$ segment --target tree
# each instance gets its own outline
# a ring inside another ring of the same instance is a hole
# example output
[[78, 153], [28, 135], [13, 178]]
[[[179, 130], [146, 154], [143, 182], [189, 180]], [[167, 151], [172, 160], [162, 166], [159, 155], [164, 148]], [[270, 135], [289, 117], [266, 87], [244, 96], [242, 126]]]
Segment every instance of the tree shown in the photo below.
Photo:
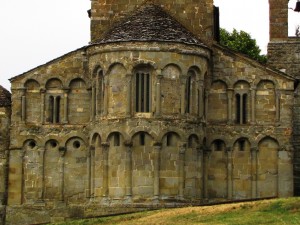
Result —
[[242, 31], [238, 32], [235, 28], [232, 33], [231, 33], [226, 30], [222, 28], [220, 30], [220, 44], [227, 47], [231, 49], [242, 53], [245, 54], [251, 58], [256, 60], [264, 64], [267, 62], [267, 56], [265, 55], [261, 55], [260, 53], [261, 51], [257, 44], [255, 39], [251, 38], [250, 34], [246, 33], [248, 32]]

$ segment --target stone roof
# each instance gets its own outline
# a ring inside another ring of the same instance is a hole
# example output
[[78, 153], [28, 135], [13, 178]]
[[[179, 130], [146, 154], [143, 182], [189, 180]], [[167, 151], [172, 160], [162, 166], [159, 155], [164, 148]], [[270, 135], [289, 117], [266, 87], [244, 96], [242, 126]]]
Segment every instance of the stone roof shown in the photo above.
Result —
[[0, 107], [10, 106], [11, 104], [11, 93], [3, 87], [0, 84]]
[[162, 8], [156, 5], [150, 4], [146, 5], [142, 6], [130, 16], [126, 17], [119, 23], [111, 28], [104, 36], [104, 37], [93, 42], [91, 44], [102, 43], [122, 42], [135, 41], [143, 41], [141, 42], [151, 41], [174, 42], [201, 45], [205, 45], [200, 41], [190, 32], [172, 17], [165, 12]]

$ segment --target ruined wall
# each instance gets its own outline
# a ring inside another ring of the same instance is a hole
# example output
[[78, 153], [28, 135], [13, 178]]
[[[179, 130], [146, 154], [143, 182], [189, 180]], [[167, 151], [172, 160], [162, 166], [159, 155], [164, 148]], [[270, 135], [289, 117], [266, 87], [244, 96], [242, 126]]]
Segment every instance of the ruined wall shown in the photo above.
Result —
[[[182, 0], [178, 1], [173, 0], [163, 1], [159, 0], [149, 1], [159, 5], [160, 5], [171, 15], [190, 31], [201, 39], [211, 42], [213, 35], [213, 0]], [[92, 42], [101, 37], [105, 34], [112, 25], [119, 21], [127, 15], [131, 13], [134, 9], [148, 1], [142, 0], [128, 1], [130, 0], [124, 0], [116, 2], [111, 0], [107, 1], [97, 0], [92, 0], [91, 3], [91, 40]]]

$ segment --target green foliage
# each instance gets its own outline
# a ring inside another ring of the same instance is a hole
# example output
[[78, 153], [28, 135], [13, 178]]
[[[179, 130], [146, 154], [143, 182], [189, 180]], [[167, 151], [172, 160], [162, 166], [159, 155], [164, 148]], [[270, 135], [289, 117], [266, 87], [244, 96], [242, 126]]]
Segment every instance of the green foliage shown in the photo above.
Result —
[[246, 33], [248, 32], [242, 31], [238, 32], [235, 28], [232, 33], [231, 33], [226, 30], [222, 28], [220, 30], [220, 44], [229, 48], [247, 55], [251, 58], [256, 60], [264, 64], [268, 61], [266, 55], [261, 55], [260, 53], [261, 51], [257, 44], [255, 39], [251, 38], [250, 34]]

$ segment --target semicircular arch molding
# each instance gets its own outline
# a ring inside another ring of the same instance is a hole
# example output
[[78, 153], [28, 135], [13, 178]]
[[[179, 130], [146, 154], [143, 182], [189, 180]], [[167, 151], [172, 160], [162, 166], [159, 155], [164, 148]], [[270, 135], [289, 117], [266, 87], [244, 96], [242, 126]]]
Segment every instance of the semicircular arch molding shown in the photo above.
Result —
[[264, 81], [270, 82], [274, 84], [275, 89], [279, 89], [279, 85], [278, 81], [271, 76], [261, 76], [263, 77], [259, 77], [254, 80], [253, 85], [254, 88], [257, 88], [260, 83]]
[[144, 132], [149, 134], [153, 139], [153, 140], [157, 140], [158, 135], [152, 130], [150, 128], [144, 127], [136, 127], [132, 129], [129, 132], [130, 141], [132, 141], [133, 136], [140, 132]]
[[189, 141], [188, 140], [188, 135], [183, 132], [182, 130], [175, 127], [170, 127], [167, 129], [165, 129], [160, 132], [157, 138], [158, 143], [159, 142], [162, 142], [163, 137], [168, 133], [172, 132], [177, 134], [179, 137], [180, 141], [185, 142]]
[[72, 132], [68, 134], [64, 137], [63, 141], [62, 141], [60, 146], [63, 147], [65, 147], [68, 141], [74, 138], [78, 138], [82, 139], [82, 140], [86, 146], [87, 146], [89, 142], [88, 143], [88, 138], [83, 133], [77, 132]]

